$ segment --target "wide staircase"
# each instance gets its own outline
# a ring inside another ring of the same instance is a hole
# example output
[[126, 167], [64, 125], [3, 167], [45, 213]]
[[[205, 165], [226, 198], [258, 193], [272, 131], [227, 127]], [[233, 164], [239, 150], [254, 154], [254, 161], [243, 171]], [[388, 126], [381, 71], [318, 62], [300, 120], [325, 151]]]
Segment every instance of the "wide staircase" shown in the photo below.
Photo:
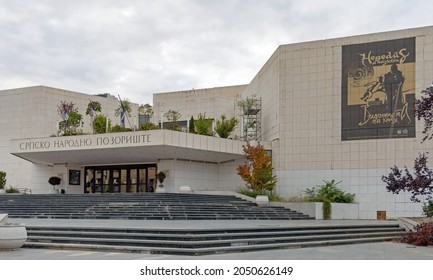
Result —
[[403, 229], [398, 227], [398, 224], [388, 224], [386, 225], [356, 225], [292, 227], [279, 227], [208, 229], [158, 229], [75, 227], [33, 226], [27, 227], [28, 237], [25, 247], [31, 248], [88, 250], [158, 254], [189, 255], [201, 255], [266, 250], [352, 244], [390, 241], [402, 233]]
[[161, 193], [144, 193], [142, 194], [98, 194], [70, 195], [30, 195], [0, 196], [0, 213], [8, 213], [10, 218], [63, 219], [126, 219], [149, 220], [237, 220], [241, 219], [266, 220], [285, 220], [312, 219], [301, 213], [282, 207], [262, 207], [252, 202], [234, 196], [220, 195], [212, 195]]
[[[390, 241], [405, 231], [395, 223], [320, 223], [308, 222], [308, 226], [302, 220], [313, 219], [301, 213], [280, 207], [259, 206], [255, 203], [232, 196], [188, 194], [167, 194], [148, 193], [146, 194], [104, 194], [70, 195], [12, 195], [0, 196], [0, 213], [9, 213], [9, 219], [80, 219], [87, 223], [72, 222], [62, 223], [40, 223], [26, 225], [28, 237], [25, 247], [32, 248], [91, 250], [118, 252], [129, 252], [159, 254], [197, 255], [266, 250]], [[186, 221], [184, 227], [179, 228], [167, 226], [156, 228], [135, 225], [144, 223], [133, 220], [162, 220], [169, 221], [196, 220], [194, 228], [189, 228]], [[115, 226], [113, 220], [131, 220], [131, 226]], [[260, 224], [260, 220], [276, 220], [278, 226], [264, 225]], [[243, 227], [236, 220], [245, 220], [243, 224], [255, 221], [258, 226]], [[98, 223], [102, 221], [103, 226], [93, 226], [85, 220], [98, 219]], [[219, 226], [205, 227], [211, 221]], [[203, 228], [196, 228], [201, 225], [199, 220], [205, 220]], [[226, 220], [233, 220], [229, 227]]]

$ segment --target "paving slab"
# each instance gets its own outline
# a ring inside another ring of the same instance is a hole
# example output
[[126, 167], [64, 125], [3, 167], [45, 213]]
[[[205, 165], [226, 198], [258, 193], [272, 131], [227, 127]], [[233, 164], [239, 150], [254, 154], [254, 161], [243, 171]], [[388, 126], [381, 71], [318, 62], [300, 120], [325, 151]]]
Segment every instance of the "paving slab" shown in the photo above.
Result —
[[184, 256], [143, 254], [106, 252], [64, 250], [27, 249], [21, 249], [13, 251], [0, 251], [0, 260], [433, 260], [433, 248], [429, 247], [418, 247], [406, 244], [390, 242], [362, 244], [293, 249], [273, 250], [251, 252], [198, 256]]

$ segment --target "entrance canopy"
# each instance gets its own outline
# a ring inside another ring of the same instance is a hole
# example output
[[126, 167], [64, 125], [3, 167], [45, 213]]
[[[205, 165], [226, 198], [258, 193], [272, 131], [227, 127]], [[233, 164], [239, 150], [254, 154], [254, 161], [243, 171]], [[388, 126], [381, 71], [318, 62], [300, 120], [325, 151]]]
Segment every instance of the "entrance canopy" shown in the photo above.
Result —
[[135, 131], [133, 132], [54, 137], [10, 140], [10, 152], [14, 155], [34, 163], [51, 165], [64, 163], [82, 165], [125, 164], [151, 162], [156, 162], [161, 159], [181, 159], [195, 161], [219, 163], [238, 159], [243, 157], [242, 146], [245, 142], [220, 138], [166, 130]]

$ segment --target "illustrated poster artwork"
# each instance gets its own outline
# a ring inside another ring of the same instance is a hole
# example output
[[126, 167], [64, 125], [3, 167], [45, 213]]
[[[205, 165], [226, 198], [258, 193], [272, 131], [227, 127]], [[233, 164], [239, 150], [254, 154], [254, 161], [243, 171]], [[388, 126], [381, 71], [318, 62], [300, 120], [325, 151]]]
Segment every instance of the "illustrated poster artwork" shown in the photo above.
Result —
[[415, 118], [414, 113], [415, 91], [415, 38], [407, 38], [394, 40], [343, 46], [342, 53], [342, 140], [352, 140], [394, 138], [404, 138], [415, 137]]

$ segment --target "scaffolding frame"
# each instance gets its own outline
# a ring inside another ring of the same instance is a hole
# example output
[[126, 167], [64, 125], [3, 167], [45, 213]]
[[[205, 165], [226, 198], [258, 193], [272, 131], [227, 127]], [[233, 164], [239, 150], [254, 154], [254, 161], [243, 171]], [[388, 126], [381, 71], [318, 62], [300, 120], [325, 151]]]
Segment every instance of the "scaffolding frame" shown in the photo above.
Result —
[[242, 108], [242, 139], [245, 141], [260, 141], [261, 139], [261, 98], [257, 98], [251, 105], [246, 108]]

